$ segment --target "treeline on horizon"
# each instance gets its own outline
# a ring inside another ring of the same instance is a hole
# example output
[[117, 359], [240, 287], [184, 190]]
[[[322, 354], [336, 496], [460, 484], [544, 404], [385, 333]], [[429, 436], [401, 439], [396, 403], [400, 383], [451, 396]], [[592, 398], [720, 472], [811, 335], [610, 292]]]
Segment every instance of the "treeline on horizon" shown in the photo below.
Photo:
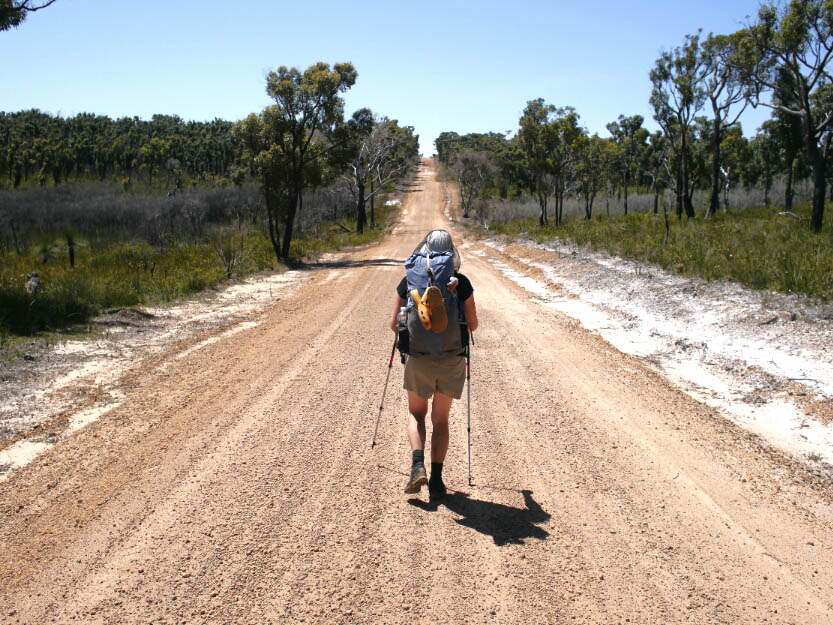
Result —
[[33, 109], [19, 112], [0, 112], [0, 188], [15, 189], [74, 181], [117, 181], [129, 188], [137, 174], [142, 173], [149, 188], [155, 185], [171, 190], [225, 178], [228, 182], [246, 173], [240, 166], [243, 158], [243, 146], [232, 138], [233, 123], [219, 119], [209, 122], [185, 121], [178, 116], [157, 114], [147, 121], [137, 117], [112, 118], [85, 112], [66, 119]]
[[[331, 65], [319, 62], [303, 70], [282, 66], [267, 75], [266, 90], [275, 103], [239, 121], [187, 122], [174, 115], [154, 115], [151, 120], [84, 114], [65, 119], [35, 110], [0, 114], [0, 333], [26, 334], [79, 322], [106, 308], [169, 299], [210, 286], [221, 279], [271, 266], [264, 255], [268, 248], [277, 263], [295, 262], [309, 253], [374, 238], [375, 201], [412, 172], [418, 155], [418, 137], [412, 128], [362, 107], [347, 119], [341, 94], [354, 85], [358, 74], [350, 62]], [[355, 218], [353, 229], [344, 225], [343, 219]], [[295, 241], [300, 226], [305, 238]]]
[[[822, 0], [795, 0], [762, 6], [754, 23], [730, 35], [686, 35], [682, 45], [660, 55], [650, 73], [652, 85], [649, 101], [660, 130], [653, 133], [643, 127], [643, 116], [622, 114], [608, 124], [609, 138], [590, 133], [580, 123], [580, 114], [571, 106], [557, 106], [540, 99], [529, 100], [520, 118], [518, 132], [509, 139], [504, 133], [441, 133], [435, 142], [437, 155], [458, 180], [465, 215], [473, 209], [484, 223], [487, 217], [488, 197], [517, 197], [528, 193], [538, 200], [540, 226], [548, 225], [552, 213], [556, 228], [562, 224], [565, 198], [574, 198], [583, 205], [583, 217], [590, 221], [597, 196], [616, 197], [627, 216], [629, 190], [642, 188], [653, 194], [653, 213], [659, 212], [660, 198], [671, 193], [677, 217], [695, 218], [694, 191], [705, 190], [708, 200], [702, 208], [703, 217], [713, 216], [721, 207], [728, 209], [730, 191], [738, 186], [763, 188], [765, 205], [769, 207], [774, 180], [784, 180], [783, 209], [792, 212], [796, 181], [809, 179], [812, 189], [809, 223], [812, 232], [821, 232], [827, 184], [833, 172], [829, 158], [833, 128], [833, 80], [829, 69], [833, 50], [833, 5]], [[738, 118], [748, 106], [768, 106], [773, 114], [750, 140], [745, 138]]]
[[[278, 258], [289, 258], [284, 244], [291, 240], [291, 225], [306, 190], [332, 188], [337, 193], [351, 196], [355, 205], [356, 231], [362, 232], [367, 222], [365, 204], [408, 172], [418, 152], [418, 137], [411, 128], [362, 108], [345, 120], [340, 93], [354, 84], [357, 74], [350, 64], [342, 64], [340, 72], [320, 62], [304, 71], [283, 67], [271, 73], [267, 87], [277, 104], [236, 123], [219, 119], [208, 122], [186, 121], [175, 115], [154, 115], [149, 121], [134, 117], [113, 118], [85, 113], [64, 119], [35, 109], [13, 113], [0, 112], [0, 191], [28, 190], [74, 182], [114, 182], [126, 191], [174, 196], [185, 190], [257, 184], [262, 193], [265, 222], [269, 222]], [[5, 210], [4, 232], [16, 229]], [[9, 194], [3, 196], [6, 208], [15, 202]]]

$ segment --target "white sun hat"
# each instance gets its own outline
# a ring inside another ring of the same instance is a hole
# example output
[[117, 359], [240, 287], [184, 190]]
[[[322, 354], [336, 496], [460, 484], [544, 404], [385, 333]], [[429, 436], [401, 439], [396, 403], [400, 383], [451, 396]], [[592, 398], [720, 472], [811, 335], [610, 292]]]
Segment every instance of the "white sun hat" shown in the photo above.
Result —
[[452, 251], [454, 255], [454, 267], [455, 271], [459, 271], [461, 261], [461, 257], [458, 250], [454, 245], [451, 235], [447, 231], [440, 229], [430, 231], [415, 249], [414, 253], [440, 252], [445, 251]]

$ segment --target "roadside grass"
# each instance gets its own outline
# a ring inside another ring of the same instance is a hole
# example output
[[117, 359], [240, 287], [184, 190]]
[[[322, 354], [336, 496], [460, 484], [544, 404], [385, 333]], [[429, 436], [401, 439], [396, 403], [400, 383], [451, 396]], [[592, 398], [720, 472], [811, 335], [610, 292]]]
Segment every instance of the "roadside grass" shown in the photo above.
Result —
[[552, 225], [542, 227], [532, 218], [509, 219], [492, 225], [491, 231], [513, 238], [529, 238], [538, 242], [563, 240], [619, 256], [648, 262], [682, 275], [699, 276], [708, 280], [726, 280], [740, 283], [757, 289], [803, 294], [825, 301], [833, 300], [833, 217], [828, 213], [823, 231], [816, 235], [809, 230], [810, 205], [803, 204], [793, 209], [799, 218], [778, 215], [774, 209], [750, 208], [719, 213], [707, 220], [700, 217], [688, 220], [669, 215], [669, 241], [664, 245], [665, 229], [663, 216], [643, 213], [612, 217], [594, 217], [590, 222], [574, 216], [564, 222], [559, 229]]
[[[142, 242], [114, 242], [102, 243], [78, 237], [75, 247], [75, 267], [69, 267], [68, 250], [59, 253], [54, 248], [47, 258], [40, 243], [30, 246], [20, 254], [10, 252], [0, 255], [0, 338], [4, 345], [14, 345], [13, 337], [63, 330], [87, 323], [90, 318], [108, 309], [146, 305], [158, 305], [219, 285], [227, 279], [227, 271], [220, 256], [210, 242], [192, 243], [176, 242], [164, 247], [155, 247]], [[386, 230], [385, 226], [395, 211], [387, 207], [377, 212], [380, 228], [366, 228], [362, 235], [347, 231], [332, 220], [321, 222], [294, 238], [290, 250], [291, 263], [296, 263], [323, 253], [375, 241]], [[281, 271], [287, 268], [277, 261], [271, 244], [261, 232], [253, 232], [246, 238], [241, 261], [233, 273], [238, 278], [262, 271]], [[42, 284], [33, 294], [26, 291], [27, 275], [37, 272]], [[53, 242], [61, 239], [58, 233], [46, 233], [42, 239]]]

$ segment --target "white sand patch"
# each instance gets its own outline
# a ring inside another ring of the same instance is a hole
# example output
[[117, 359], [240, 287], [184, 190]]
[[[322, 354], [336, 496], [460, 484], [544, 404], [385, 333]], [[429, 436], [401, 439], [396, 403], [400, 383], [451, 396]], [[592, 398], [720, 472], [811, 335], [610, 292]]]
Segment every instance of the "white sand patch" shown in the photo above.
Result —
[[[477, 252], [543, 304], [576, 319], [623, 352], [646, 359], [688, 394], [726, 414], [731, 420], [799, 458], [819, 458], [833, 465], [833, 427], [810, 420], [789, 396], [772, 396], [773, 381], [804, 383], [817, 398], [830, 401], [833, 396], [833, 339], [833, 326], [823, 315], [812, 318], [812, 306], [805, 299], [756, 292], [732, 284], [712, 283], [673, 276], [654, 267], [565, 246], [556, 249], [525, 242], [526, 247], [546, 250], [558, 258], [551, 262], [535, 262], [521, 258], [517, 259], [537, 268], [559, 289], [551, 289], [546, 283], [534, 279], [487, 255]], [[505, 251], [505, 243], [491, 239], [486, 246]], [[771, 306], [777, 298], [779, 307]]]
[[[313, 272], [290, 271], [281, 274], [261, 275], [227, 287], [211, 296], [182, 302], [168, 307], [146, 309], [141, 313], [130, 311], [97, 320], [97, 324], [105, 330], [90, 341], [71, 340], [52, 347], [34, 364], [26, 383], [0, 382], [0, 425], [6, 437], [30, 430], [60, 414], [78, 408], [70, 417], [67, 428], [48, 442], [21, 440], [0, 453], [0, 479], [22, 466], [63, 438], [91, 423], [120, 404], [123, 396], [117, 389], [123, 374], [149, 356], [169, 351], [171, 356], [159, 365], [163, 369], [176, 359], [184, 358], [206, 346], [258, 325], [267, 307], [277, 299], [290, 296]], [[222, 333], [177, 352], [176, 344], [205, 332], [221, 327], [227, 328]], [[106, 403], [88, 406], [93, 391], [97, 397], [111, 397]]]
[[12, 471], [26, 465], [41, 453], [52, 446], [48, 443], [22, 440], [0, 452], [0, 468], [5, 468], [4, 472], [0, 472], [0, 481], [4, 481], [8, 478]]
[[81, 429], [97, 420], [106, 413], [120, 406], [124, 400], [124, 395], [120, 393], [116, 393], [117, 400], [76, 413], [70, 419], [69, 424], [62, 436], [66, 436]]
[[241, 323], [234, 327], [206, 340], [202, 341], [179, 353], [174, 357], [177, 359], [181, 359], [190, 355], [208, 345], [211, 345], [240, 332], [258, 326], [259, 322], [250, 321]]

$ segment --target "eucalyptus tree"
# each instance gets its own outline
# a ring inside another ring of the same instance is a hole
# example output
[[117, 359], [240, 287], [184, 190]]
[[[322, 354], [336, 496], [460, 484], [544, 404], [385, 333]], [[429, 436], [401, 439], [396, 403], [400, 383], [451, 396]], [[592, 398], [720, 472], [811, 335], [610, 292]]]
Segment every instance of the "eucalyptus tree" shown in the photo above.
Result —
[[[302, 71], [282, 66], [267, 75], [266, 93], [276, 102], [259, 115], [252, 114], [238, 125], [236, 134], [255, 161], [265, 196], [270, 237], [277, 257], [288, 261], [295, 217], [302, 206], [303, 189], [320, 183], [323, 175], [323, 157], [332, 145], [327, 139], [343, 121], [343, 101], [340, 95], [354, 85], [358, 74], [351, 63], [335, 64], [332, 69], [327, 63], [319, 62]], [[281, 225], [283, 230], [282, 241], [278, 242]]]
[[[391, 182], [399, 177], [411, 164], [418, 151], [418, 144], [412, 127], [401, 128], [396, 120], [385, 118], [377, 119], [369, 109], [363, 108], [355, 112], [350, 120], [335, 132], [336, 142], [340, 144], [340, 149], [336, 151], [336, 161], [343, 159], [345, 172], [342, 176], [356, 201], [356, 232], [363, 232], [366, 221], [366, 203], [371, 200]], [[371, 213], [371, 226], [375, 217]]]
[[653, 205], [653, 213], [658, 215], [659, 199], [660, 195], [667, 185], [666, 173], [668, 169], [667, 165], [670, 157], [670, 150], [671, 144], [665, 133], [657, 131], [649, 135], [646, 148], [644, 152], [641, 167], [644, 173], [651, 181], [650, 187], [654, 196]]
[[740, 183], [745, 168], [750, 158], [749, 142], [743, 135], [742, 128], [738, 123], [728, 128], [724, 134], [720, 144], [721, 158], [721, 167], [720, 174], [724, 209], [729, 210], [729, 193], [731, 189]]
[[[785, 188], [785, 200], [784, 207], [787, 212], [792, 210], [794, 182], [796, 170], [796, 164], [803, 151], [804, 141], [804, 134], [800, 117], [788, 114], [779, 108], [772, 111], [770, 132], [778, 144], [783, 160], [783, 168], [786, 173]], [[776, 89], [772, 96], [774, 101], [784, 104], [789, 107], [794, 108], [796, 104], [794, 97], [795, 90], [791, 85], [793, 78], [790, 73], [782, 70], [778, 76]]]
[[549, 196], [553, 194], [556, 202], [555, 213], [557, 226], [561, 224], [563, 213], [563, 200], [568, 185], [574, 173], [576, 142], [587, 132], [578, 124], [579, 116], [573, 107], [556, 107], [539, 99], [528, 102], [520, 121], [519, 140], [526, 157], [534, 182], [535, 191], [538, 197], [541, 214], [539, 221], [541, 225], [548, 224], [547, 203]]
[[576, 170], [579, 191], [584, 203], [584, 219], [589, 221], [592, 217], [593, 204], [597, 193], [605, 175], [605, 159], [611, 147], [615, 147], [610, 139], [601, 138], [595, 133], [591, 136], [583, 135], [576, 140], [575, 145], [577, 157]]
[[25, 20], [28, 14], [46, 8], [52, 4], [57, 0], [42, 0], [38, 2], [31, 0], [0, 0], [0, 31], [5, 31], [18, 26]]
[[619, 115], [618, 120], [607, 124], [606, 128], [611, 133], [613, 140], [619, 148], [619, 157], [618, 167], [622, 182], [623, 192], [623, 204], [624, 214], [628, 215], [628, 187], [633, 167], [637, 162], [641, 150], [644, 146], [649, 132], [641, 127], [644, 119], [641, 115], [635, 115], [628, 117], [624, 115]]
[[532, 189], [537, 197], [540, 209], [539, 224], [543, 226], [548, 224], [547, 206], [549, 198], [553, 191], [553, 167], [552, 154], [555, 148], [557, 137], [552, 126], [552, 122], [557, 110], [553, 104], [546, 104], [542, 97], [528, 102], [519, 121], [518, 140], [526, 161], [526, 165], [530, 173]]
[[684, 44], [669, 52], [665, 52], [659, 57], [650, 73], [650, 78], [653, 86], [650, 100], [655, 119], [671, 141], [678, 146], [677, 179], [675, 187], [677, 206], [677, 216], [681, 217], [684, 209], [688, 218], [694, 217], [694, 210], [691, 202], [689, 160], [689, 139], [691, 127], [697, 114], [703, 107], [706, 96], [703, 86], [706, 67], [700, 49], [699, 32], [694, 35], [686, 35]]
[[435, 144], [438, 160], [445, 165], [449, 165], [453, 152], [453, 144], [461, 137], [458, 133], [451, 131], [444, 131], [438, 135], [434, 142]]
[[701, 52], [705, 68], [704, 79], [704, 88], [712, 109], [712, 128], [711, 193], [706, 218], [718, 211], [721, 174], [721, 145], [725, 131], [735, 124], [749, 103], [749, 92], [743, 81], [742, 63], [738, 62], [740, 38], [737, 34], [729, 35], [714, 35], [710, 34], [703, 43]]
[[705, 116], [697, 116], [689, 130], [688, 151], [688, 159], [689, 181], [687, 204], [693, 206], [693, 195], [699, 189], [706, 190], [710, 185], [711, 178], [712, 148], [712, 139], [714, 132], [714, 126], [711, 119]]
[[142, 167], [146, 169], [148, 173], [148, 184], [152, 187], [154, 175], [169, 157], [170, 149], [170, 143], [157, 137], [153, 137], [141, 146], [139, 150], [142, 162]]
[[778, 172], [782, 171], [784, 167], [784, 155], [781, 142], [778, 136], [777, 123], [773, 120], [767, 120], [762, 125], [755, 137], [751, 141], [749, 147], [751, 155], [745, 174], [747, 184], [762, 184], [764, 191], [764, 202], [767, 208], [770, 204], [770, 193], [774, 178]]
[[564, 198], [568, 188], [574, 180], [577, 155], [577, 145], [587, 136], [587, 130], [579, 125], [579, 115], [573, 107], [558, 107], [555, 112], [555, 117], [552, 123], [552, 129], [555, 139], [551, 158], [555, 183], [554, 193], [556, 204], [556, 226], [560, 226], [563, 220], [563, 210]]
[[[457, 155], [452, 166], [452, 170], [457, 178], [464, 218], [469, 218], [474, 198], [480, 197], [487, 188], [492, 185], [498, 170], [487, 153], [480, 151], [466, 150]], [[479, 215], [482, 223], [484, 215]]]
[[[833, 82], [829, 66], [833, 53], [833, 4], [828, 0], [792, 0], [788, 5], [768, 3], [761, 7], [755, 22], [739, 33], [755, 61], [749, 67], [746, 77], [753, 91], [753, 105], [763, 105], [800, 119], [803, 132], [804, 147], [813, 180], [813, 199], [810, 225], [813, 231], [820, 232], [823, 222], [826, 182], [826, 166], [833, 138]], [[768, 101], [761, 98], [766, 92], [777, 96]]]

